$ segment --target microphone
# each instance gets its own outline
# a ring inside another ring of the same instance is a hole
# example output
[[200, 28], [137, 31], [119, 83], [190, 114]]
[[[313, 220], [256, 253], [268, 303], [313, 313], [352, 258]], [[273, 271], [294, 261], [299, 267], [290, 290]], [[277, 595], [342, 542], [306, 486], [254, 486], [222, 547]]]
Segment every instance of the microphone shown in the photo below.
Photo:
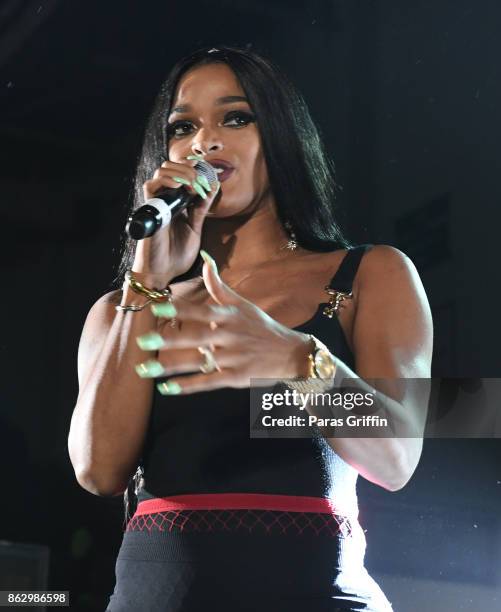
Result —
[[[194, 202], [198, 196], [189, 192], [184, 186], [177, 188], [167, 188], [154, 197], [147, 200], [144, 205], [135, 210], [128, 218], [126, 227], [126, 231], [130, 237], [136, 240], [140, 240], [151, 236], [171, 222], [172, 218]], [[194, 168], [198, 176], [204, 176], [211, 184], [218, 181], [216, 170], [207, 161], [198, 161]]]

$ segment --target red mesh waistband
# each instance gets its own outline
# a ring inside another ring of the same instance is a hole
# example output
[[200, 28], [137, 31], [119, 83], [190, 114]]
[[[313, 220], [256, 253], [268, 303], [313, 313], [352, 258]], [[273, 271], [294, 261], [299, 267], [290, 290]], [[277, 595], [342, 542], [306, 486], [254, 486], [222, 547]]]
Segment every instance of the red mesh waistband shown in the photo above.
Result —
[[304, 534], [336, 536], [340, 534], [345, 537], [350, 535], [352, 522], [358, 520], [355, 514], [350, 515], [334, 512], [331, 500], [321, 498], [257, 494], [207, 494], [205, 495], [187, 495], [153, 499], [140, 502], [136, 512], [127, 525], [126, 531], [209, 532], [231, 532], [297, 534]]
[[350, 512], [336, 504], [331, 499], [314, 497], [264, 494], [234, 493], [220, 493], [216, 494], [204, 494], [182, 495], [158, 498], [141, 501], [138, 505], [135, 515], [174, 510], [187, 510], [242, 509], [274, 510], [296, 512], [311, 512], [349, 516], [354, 516], [353, 510]]

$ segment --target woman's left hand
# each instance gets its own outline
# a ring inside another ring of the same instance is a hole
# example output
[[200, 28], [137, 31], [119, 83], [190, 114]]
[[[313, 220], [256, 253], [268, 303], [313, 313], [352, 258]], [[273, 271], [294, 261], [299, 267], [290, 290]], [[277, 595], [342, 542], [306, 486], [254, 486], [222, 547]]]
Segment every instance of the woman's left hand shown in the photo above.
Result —
[[[137, 339], [139, 346], [147, 350], [158, 347], [158, 358], [136, 365], [136, 371], [141, 378], [167, 376], [169, 380], [157, 385], [158, 390], [164, 394], [192, 393], [226, 387], [242, 388], [250, 386], [250, 379], [288, 379], [307, 376], [307, 357], [311, 348], [311, 341], [307, 335], [289, 328], [277, 322], [261, 309], [241, 296], [224, 283], [220, 277], [214, 260], [204, 252], [203, 278], [208, 292], [217, 305], [195, 305], [186, 300], [176, 299], [172, 302], [176, 310], [177, 327], [170, 327], [169, 322], [159, 328], [162, 333], [152, 332]], [[172, 375], [197, 371], [205, 363], [205, 356], [198, 347], [210, 348], [219, 369], [208, 373], [198, 373], [176, 378]]]

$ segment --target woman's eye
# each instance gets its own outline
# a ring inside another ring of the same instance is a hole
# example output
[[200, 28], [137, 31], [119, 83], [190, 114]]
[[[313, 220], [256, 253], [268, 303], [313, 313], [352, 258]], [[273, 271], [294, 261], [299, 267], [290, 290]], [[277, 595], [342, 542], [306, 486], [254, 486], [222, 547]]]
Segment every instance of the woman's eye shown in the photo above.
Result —
[[[250, 113], [242, 111], [230, 111], [224, 116], [223, 125], [237, 128], [244, 127], [249, 124], [256, 121], [256, 119], [254, 115]], [[169, 138], [179, 138], [188, 135], [193, 127], [191, 122], [184, 120], [180, 120], [167, 125], [167, 133]]]
[[190, 128], [192, 124], [186, 121], [177, 121], [167, 125], [167, 133], [169, 137], [177, 137], [186, 135], [188, 133], [183, 129]]
[[231, 121], [236, 122], [233, 126], [242, 127], [256, 120], [255, 116], [249, 113], [241, 111], [232, 111], [227, 113], [225, 117], [224, 122], [226, 124]]

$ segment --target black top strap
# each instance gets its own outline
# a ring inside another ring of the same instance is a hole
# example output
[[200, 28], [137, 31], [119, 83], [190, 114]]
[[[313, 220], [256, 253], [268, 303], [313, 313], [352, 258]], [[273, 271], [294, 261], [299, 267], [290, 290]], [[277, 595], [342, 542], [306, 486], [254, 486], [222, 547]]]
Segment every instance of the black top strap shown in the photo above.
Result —
[[349, 249], [345, 255], [336, 273], [330, 282], [329, 287], [338, 291], [349, 293], [352, 289], [352, 285], [360, 263], [362, 258], [366, 251], [371, 249], [373, 244], [364, 244]]

